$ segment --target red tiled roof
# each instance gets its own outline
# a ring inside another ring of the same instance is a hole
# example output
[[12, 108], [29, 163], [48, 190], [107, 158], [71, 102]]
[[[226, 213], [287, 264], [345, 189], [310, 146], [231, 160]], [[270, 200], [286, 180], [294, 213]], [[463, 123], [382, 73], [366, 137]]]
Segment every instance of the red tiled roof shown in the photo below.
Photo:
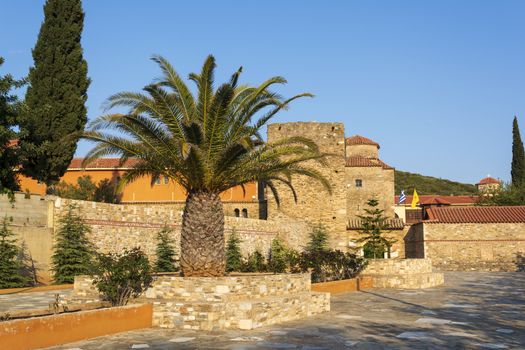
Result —
[[486, 177], [479, 181], [478, 185], [493, 184], [500, 184], [500, 181], [494, 178], [490, 177]]
[[[465, 195], [457, 196], [428, 195], [427, 195], [419, 195], [420, 204], [425, 205], [435, 204], [466, 205], [471, 205], [477, 203], [479, 200], [479, 196], [469, 196]], [[410, 205], [412, 201], [412, 196], [407, 196], [406, 200], [404, 204], [406, 205]], [[399, 202], [399, 197], [397, 194], [395, 197], [395, 203], [398, 204]]]
[[525, 206], [490, 206], [485, 207], [481, 206], [475, 206], [471, 207], [433, 207], [426, 210], [429, 218], [428, 223], [525, 223]]
[[394, 169], [394, 168], [388, 165], [379, 159], [377, 158], [371, 158], [359, 156], [352, 156], [346, 158], [346, 166], [349, 167], [381, 167], [384, 169]]
[[381, 146], [377, 143], [368, 138], [359, 135], [355, 135], [350, 137], [346, 138], [346, 145], [372, 145], [377, 146], [378, 150]]
[[[124, 166], [119, 166], [120, 158], [99, 158], [86, 165], [85, 169], [97, 169], [120, 168], [129, 168], [137, 163], [137, 159], [129, 159], [122, 165]], [[82, 167], [83, 158], [74, 158], [71, 162], [68, 168], [69, 170], [74, 169], [81, 169]]]
[[7, 148], [17, 146], [19, 142], [19, 140], [17, 139], [11, 139], [13, 140], [9, 140], [7, 144]]

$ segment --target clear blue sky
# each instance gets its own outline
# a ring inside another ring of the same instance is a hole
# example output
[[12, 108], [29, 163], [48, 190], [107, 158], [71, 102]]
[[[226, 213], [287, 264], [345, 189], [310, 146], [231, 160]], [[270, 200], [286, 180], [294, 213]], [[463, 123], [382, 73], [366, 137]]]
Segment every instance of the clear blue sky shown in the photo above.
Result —
[[[398, 169], [466, 182], [474, 183], [488, 174], [508, 181], [510, 177], [512, 117], [517, 114], [524, 137], [525, 128], [525, 1], [443, 1], [191, 1], [85, 0], [83, 5], [86, 15], [83, 44], [92, 83], [89, 89], [88, 112], [90, 120], [100, 114], [103, 101], [111, 94], [125, 90], [138, 90], [159, 74], [156, 66], [149, 59], [152, 54], [160, 54], [168, 58], [183, 75], [198, 70], [207, 54], [215, 55], [218, 65], [217, 81], [222, 81], [241, 65], [245, 67], [241, 82], [256, 84], [273, 75], [284, 75], [290, 83], [278, 91], [286, 96], [305, 91], [313, 92], [317, 98], [300, 100], [274, 121], [339, 121], [345, 124], [347, 136], [360, 134], [381, 143], [381, 159]], [[0, 56], [7, 58], [0, 74], [11, 73], [17, 77], [25, 75], [32, 64], [31, 50], [35, 43], [43, 15], [43, 0], [1, 0], [0, 5]], [[85, 154], [89, 144], [81, 143], [77, 155]]]

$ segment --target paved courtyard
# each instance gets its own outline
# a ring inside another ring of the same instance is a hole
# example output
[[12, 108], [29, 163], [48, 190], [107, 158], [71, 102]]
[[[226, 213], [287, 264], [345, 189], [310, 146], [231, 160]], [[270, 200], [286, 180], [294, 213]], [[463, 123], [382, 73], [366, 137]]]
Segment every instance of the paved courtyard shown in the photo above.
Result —
[[148, 329], [92, 339], [50, 349], [81, 349], [85, 350], [106, 349], [293, 349], [311, 350], [330, 349], [525, 349], [525, 273], [446, 273], [446, 286], [423, 290], [373, 290], [334, 296], [332, 300], [332, 311], [319, 316], [250, 331], [223, 331], [213, 332]]

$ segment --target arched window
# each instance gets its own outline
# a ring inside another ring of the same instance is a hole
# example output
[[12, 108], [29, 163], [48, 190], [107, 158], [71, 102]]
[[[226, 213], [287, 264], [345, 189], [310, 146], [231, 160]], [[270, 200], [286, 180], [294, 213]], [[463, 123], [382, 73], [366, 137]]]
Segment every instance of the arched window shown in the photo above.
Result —
[[240, 217], [240, 211], [237, 207], [234, 211], [235, 218], [236, 217]]
[[245, 207], [242, 211], [242, 217], [244, 218], [248, 218], [248, 212], [246, 208]]

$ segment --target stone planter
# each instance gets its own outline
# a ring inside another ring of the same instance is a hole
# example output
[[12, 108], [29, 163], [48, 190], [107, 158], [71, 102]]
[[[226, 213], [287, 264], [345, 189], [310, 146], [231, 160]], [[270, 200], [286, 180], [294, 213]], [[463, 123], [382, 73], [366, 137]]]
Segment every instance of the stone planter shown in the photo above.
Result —
[[433, 272], [432, 264], [430, 259], [372, 259], [359, 277], [368, 277], [373, 279], [373, 288], [388, 288], [415, 289], [426, 288], [438, 286], [444, 283], [444, 274]]
[[[152, 285], [138, 301], [153, 304], [153, 325], [166, 328], [206, 330], [231, 329], [251, 329], [305, 317], [330, 310], [330, 293], [312, 292], [309, 272], [301, 274], [242, 274], [220, 277], [184, 277], [169, 275], [158, 275]], [[77, 276], [75, 280], [75, 290], [72, 297], [92, 301], [98, 297], [91, 285], [91, 279], [86, 276]]]

